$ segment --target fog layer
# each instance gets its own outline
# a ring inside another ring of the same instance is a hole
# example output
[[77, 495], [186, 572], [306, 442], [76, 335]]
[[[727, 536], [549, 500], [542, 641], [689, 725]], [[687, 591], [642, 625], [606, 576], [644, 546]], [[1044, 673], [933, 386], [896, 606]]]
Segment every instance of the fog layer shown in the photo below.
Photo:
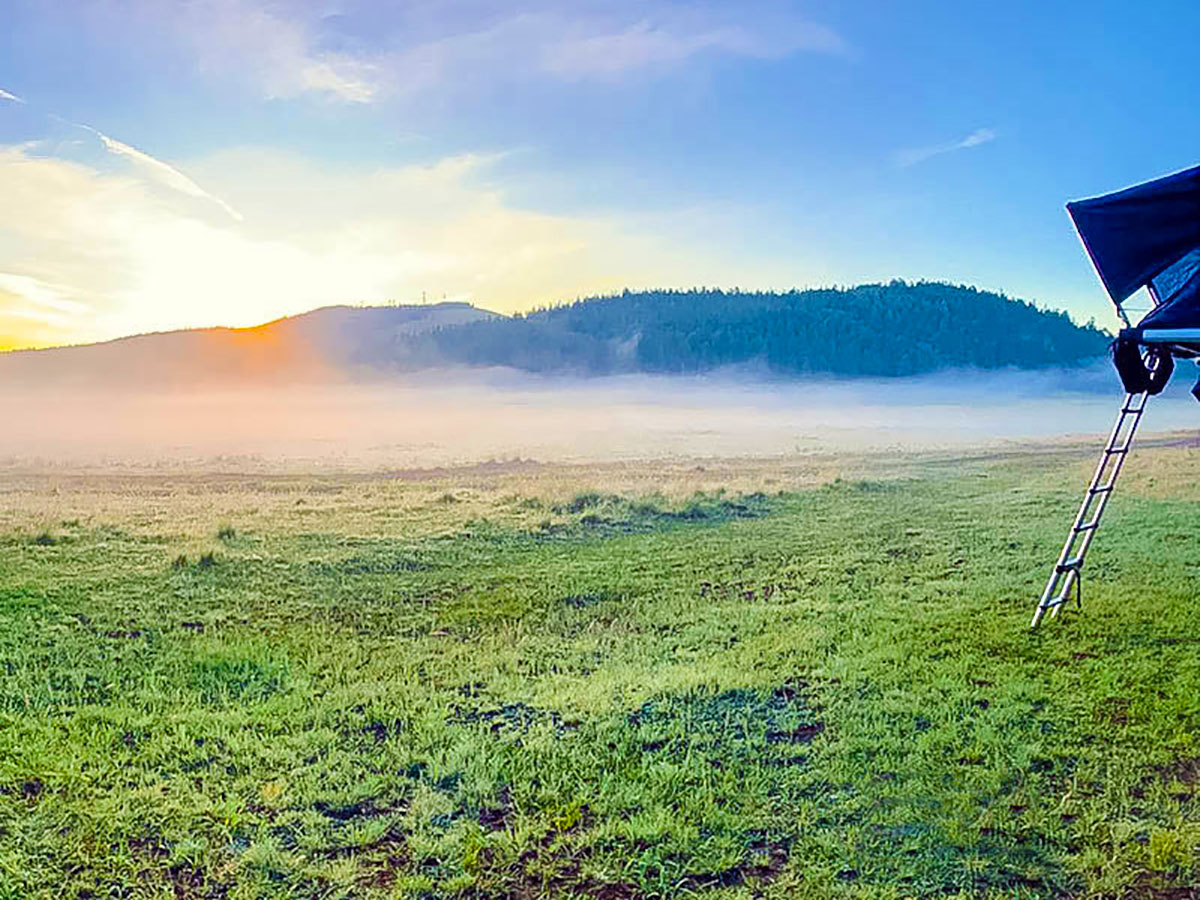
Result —
[[[110, 464], [247, 460], [367, 469], [430, 466], [516, 458], [550, 461], [592, 461], [673, 457], [764, 456], [836, 451], [953, 449], [1103, 433], [1110, 427], [1121, 395], [1116, 376], [1106, 364], [1080, 370], [951, 372], [904, 379], [775, 381], [729, 372], [703, 377], [538, 378], [503, 370], [431, 373], [387, 382], [193, 391], [146, 386], [92, 391], [85, 387], [0, 390], [0, 460], [5, 463]], [[1167, 394], [1153, 400], [1144, 427], [1148, 432], [1191, 428], [1200, 423], [1200, 407], [1188, 396], [1192, 367], [1181, 367]]]

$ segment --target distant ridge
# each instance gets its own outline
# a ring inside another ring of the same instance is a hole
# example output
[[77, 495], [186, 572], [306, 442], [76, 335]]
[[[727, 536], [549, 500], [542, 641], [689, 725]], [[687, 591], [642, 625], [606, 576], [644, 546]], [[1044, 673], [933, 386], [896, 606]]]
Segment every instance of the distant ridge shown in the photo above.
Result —
[[10, 385], [60, 385], [125, 384], [141, 386], [235, 384], [247, 382], [295, 382], [354, 376], [361, 365], [376, 367], [381, 361], [401, 359], [413, 338], [434, 329], [490, 320], [498, 315], [465, 303], [448, 302], [428, 305], [362, 307], [330, 306], [248, 328], [206, 328], [136, 335], [96, 344], [0, 353], [0, 378]]
[[699, 373], [730, 366], [748, 366], [777, 375], [900, 376], [958, 367], [980, 368], [1074, 366], [1101, 356], [1110, 337], [1092, 325], [1078, 326], [1067, 315], [976, 288], [940, 283], [895, 281], [855, 287], [771, 293], [712, 290], [627, 291], [506, 318], [465, 303], [388, 307], [328, 307], [247, 329], [205, 329], [135, 336], [101, 344], [0, 355], [0, 378], [9, 385], [126, 383], [140, 385], [310, 381], [331, 378], [368, 378], [391, 373], [453, 367], [506, 367], [545, 374]]

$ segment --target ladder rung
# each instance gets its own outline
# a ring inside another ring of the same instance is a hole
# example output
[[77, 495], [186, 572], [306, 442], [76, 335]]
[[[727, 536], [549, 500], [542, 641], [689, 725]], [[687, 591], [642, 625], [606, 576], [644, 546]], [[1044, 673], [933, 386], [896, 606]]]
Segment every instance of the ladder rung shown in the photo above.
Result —
[[1064, 573], [1070, 571], [1078, 571], [1082, 563], [1082, 559], [1078, 557], [1074, 557], [1058, 565], [1055, 570], [1060, 573]]
[[1075, 533], [1079, 533], [1093, 530], [1097, 528], [1100, 523], [1094, 519], [1093, 521], [1077, 526], [1074, 530]]
[[1089, 488], [1089, 493], [1092, 494], [1108, 493], [1112, 491], [1115, 486], [1111, 483], [1108, 484]]
[[1131, 447], [1127, 444], [1117, 447], [1110, 447], [1105, 449], [1105, 455], [1112, 455], [1125, 454], [1129, 452], [1130, 448]]

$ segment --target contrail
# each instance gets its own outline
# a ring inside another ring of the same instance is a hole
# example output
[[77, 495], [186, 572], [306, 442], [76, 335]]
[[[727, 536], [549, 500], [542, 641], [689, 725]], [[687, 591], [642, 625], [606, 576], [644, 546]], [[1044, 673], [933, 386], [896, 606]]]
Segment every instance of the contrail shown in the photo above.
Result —
[[956, 151], [980, 146], [996, 139], [997, 134], [992, 128], [979, 128], [960, 140], [944, 144], [921, 148], [898, 151], [895, 158], [898, 165], [902, 167], [908, 167], [940, 155]]
[[75, 123], [78, 127], [88, 130], [97, 136], [109, 152], [126, 158], [142, 169], [145, 173], [165, 186], [191, 197], [208, 200], [220, 206], [230, 217], [239, 222], [244, 220], [242, 214], [222, 199], [206, 191], [187, 175], [167, 163], [131, 146], [113, 138], [86, 124]]

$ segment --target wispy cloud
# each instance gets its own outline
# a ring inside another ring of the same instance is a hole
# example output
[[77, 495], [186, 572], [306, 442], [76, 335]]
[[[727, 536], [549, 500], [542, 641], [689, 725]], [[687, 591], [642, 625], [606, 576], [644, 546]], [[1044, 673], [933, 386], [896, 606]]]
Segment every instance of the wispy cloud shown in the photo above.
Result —
[[364, 63], [353, 63], [345, 59], [335, 60], [325, 59], [306, 62], [297, 68], [297, 76], [291, 86], [299, 91], [311, 91], [331, 95], [343, 101], [354, 103], [368, 103], [374, 99], [380, 87], [375, 80], [375, 66]]
[[373, 61], [384, 94], [412, 95], [455, 89], [472, 95], [490, 86], [535, 80], [575, 82], [587, 80], [609, 81], [663, 73], [707, 57], [735, 57], [763, 60], [780, 59], [798, 52], [849, 54], [849, 45], [832, 29], [791, 15], [740, 11], [735, 16], [716, 8], [685, 8], [655, 0], [635, 4], [623, 3], [531, 6], [492, 19], [484, 28], [447, 25], [415, 42], [397, 44]]
[[10, 92], [0, 88], [0, 101], [6, 101], [24, 104], [26, 101], [22, 98]]
[[479, 0], [441, 0], [436, 4], [407, 0], [390, 4], [343, 0], [334, 14], [318, 3], [252, 0], [197, 0], [171, 9], [149, 0], [134, 0], [133, 10], [157, 34], [170, 36], [213, 78], [233, 77], [251, 85], [268, 98], [316, 97], [338, 102], [366, 104], [390, 97], [412, 97], [447, 88], [474, 91], [480, 87], [546, 77], [568, 81], [616, 78], [640, 72], [661, 71], [707, 55], [776, 60], [798, 52], [845, 54], [850, 48], [830, 27], [799, 17], [784, 4], [764, 2], [749, 8], [726, 9], [718, 5], [677, 3], [666, 0], [574, 0], [569, 5], [553, 0], [515, 0], [501, 5]]
[[374, 59], [381, 55], [377, 50], [346, 53], [325, 47], [322, 23], [327, 17], [319, 4], [241, 0], [198, 0], [180, 5], [166, 5], [153, 0], [134, 0], [132, 10], [158, 34], [172, 37], [193, 58], [203, 72], [216, 77], [235, 77], [251, 83], [266, 99], [284, 99], [307, 95], [345, 103], [368, 103], [379, 95], [383, 75]]
[[209, 201], [221, 207], [230, 217], [239, 222], [243, 221], [243, 215], [225, 201], [200, 187], [194, 180], [173, 166], [127, 144], [113, 138], [88, 125], [81, 124], [77, 126], [95, 134], [108, 152], [126, 158], [150, 178], [169, 188], [191, 197]]
[[45, 346], [86, 335], [86, 331], [79, 328], [80, 320], [90, 312], [86, 305], [67, 298], [61, 287], [47, 283], [28, 275], [0, 271], [0, 352], [17, 347]]
[[[37, 309], [36, 315], [40, 317], [78, 313], [87, 310], [83, 304], [65, 298], [61, 288], [48, 284], [30, 276], [0, 271], [0, 290], [8, 294], [18, 296]], [[12, 310], [5, 310], [10, 314], [18, 314]]]
[[960, 140], [937, 145], [901, 150], [895, 154], [895, 163], [901, 167], [908, 167], [921, 163], [934, 157], [961, 150], [973, 148], [995, 141], [997, 135], [996, 131], [990, 128], [979, 128]]
[[795, 20], [784, 23], [782, 29], [757, 29], [737, 24], [722, 24], [700, 29], [643, 20], [616, 31], [567, 36], [548, 42], [543, 57], [546, 71], [570, 78], [614, 75], [656, 65], [674, 65], [705, 52], [766, 59], [782, 57], [798, 51], [837, 53], [846, 50], [845, 42], [829, 28], [805, 21]]

